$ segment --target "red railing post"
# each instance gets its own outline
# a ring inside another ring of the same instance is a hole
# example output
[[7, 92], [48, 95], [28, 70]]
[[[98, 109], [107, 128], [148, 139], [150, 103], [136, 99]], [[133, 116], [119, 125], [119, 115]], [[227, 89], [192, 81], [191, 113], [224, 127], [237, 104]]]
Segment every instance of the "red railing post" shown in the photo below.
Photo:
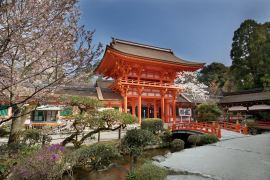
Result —
[[213, 120], [211, 127], [211, 133], [215, 133], [216, 135], [215, 128], [216, 130], [215, 126], [215, 122]]
[[219, 126], [217, 129], [217, 137], [220, 138], [221, 138], [221, 128]]
[[247, 135], [248, 133], [248, 128], [246, 124], [245, 124], [242, 130], [243, 130], [243, 134]]
[[224, 127], [223, 125], [224, 129], [227, 129], [227, 122], [224, 122]]
[[241, 124], [240, 126], [238, 119], [235, 126], [236, 133], [237, 132], [241, 132]]

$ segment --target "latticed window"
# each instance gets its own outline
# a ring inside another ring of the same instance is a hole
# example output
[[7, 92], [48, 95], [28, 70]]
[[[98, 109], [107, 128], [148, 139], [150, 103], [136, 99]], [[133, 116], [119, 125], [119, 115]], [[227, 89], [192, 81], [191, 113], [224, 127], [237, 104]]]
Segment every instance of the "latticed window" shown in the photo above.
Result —
[[44, 121], [44, 115], [43, 111], [35, 111], [34, 113], [34, 117], [33, 121]]
[[46, 114], [46, 121], [56, 121], [56, 119], [57, 111], [47, 111]]

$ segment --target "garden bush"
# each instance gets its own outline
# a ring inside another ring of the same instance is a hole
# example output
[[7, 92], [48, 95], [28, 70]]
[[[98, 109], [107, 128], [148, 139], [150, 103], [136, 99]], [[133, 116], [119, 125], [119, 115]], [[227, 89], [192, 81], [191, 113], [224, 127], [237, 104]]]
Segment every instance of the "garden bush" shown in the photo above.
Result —
[[46, 144], [50, 142], [51, 142], [51, 137], [46, 133], [46, 129], [43, 130], [39, 129], [28, 129], [24, 131], [22, 135], [23, 139], [22, 138], [22, 143], [27, 144], [31, 146], [32, 145], [34, 145], [38, 143]]
[[184, 146], [185, 142], [183, 140], [179, 139], [174, 139], [171, 143], [171, 147], [174, 152], [183, 150], [184, 148]]
[[3, 137], [9, 135], [9, 132], [6, 128], [0, 127], [0, 137]]
[[148, 162], [146, 163], [145, 163], [137, 170], [135, 174], [136, 174], [136, 180], [164, 180], [166, 178], [167, 174], [167, 173], [166, 169], [163, 168], [153, 164], [154, 163]]
[[7, 179], [7, 177], [10, 173], [12, 169], [12, 168], [20, 159], [25, 157], [30, 154], [34, 152], [40, 148], [39, 146], [29, 146], [25, 144], [17, 143], [14, 143], [10, 144], [4, 144], [0, 146], [0, 179]]
[[57, 144], [49, 146], [45, 146], [37, 151], [32, 153], [24, 158], [22, 158], [14, 168], [12, 172], [12, 178], [20, 180], [21, 179], [54, 179], [60, 179], [65, 170], [67, 169], [66, 164], [63, 159], [64, 151], [64, 147], [60, 145]]
[[259, 133], [257, 132], [259, 132], [257, 127], [256, 126], [255, 120], [253, 119], [250, 119], [246, 120], [246, 123], [250, 134], [255, 135]]
[[161, 119], [157, 118], [148, 118], [143, 120], [142, 119], [141, 125], [141, 129], [144, 129], [150, 131], [155, 134], [159, 133], [158, 132], [163, 130], [163, 121]]
[[70, 154], [69, 154], [67, 158], [68, 159], [67, 161], [74, 166], [90, 167], [97, 170], [98, 169], [103, 169], [107, 167], [107, 166], [111, 164], [111, 160], [120, 156], [120, 155], [117, 148], [113, 144], [99, 143], [95, 143], [95, 144], [88, 146], [84, 146], [76, 150]]
[[163, 147], [169, 146], [172, 140], [172, 135], [171, 131], [167, 130], [165, 130], [160, 136], [160, 138], [162, 142], [161, 142]]
[[136, 164], [137, 159], [142, 153], [145, 146], [150, 144], [154, 144], [154, 141], [156, 141], [156, 136], [151, 132], [147, 130], [139, 129], [131, 129], [133, 130], [128, 130], [121, 142], [121, 146], [120, 147], [123, 154], [129, 154], [131, 158], [130, 166], [130, 170], [132, 171], [134, 166], [134, 164]]
[[131, 129], [133, 130], [128, 130], [126, 134], [122, 140], [121, 145], [121, 150], [125, 153], [131, 153], [136, 156], [136, 155], [140, 155], [140, 154], [145, 146], [155, 144], [156, 139], [155, 135], [151, 132], [146, 130], [140, 129]]
[[131, 171], [127, 174], [126, 179], [127, 180], [137, 180], [136, 172], [135, 171]]
[[222, 112], [219, 108], [216, 103], [205, 103], [198, 105], [196, 109], [197, 116], [197, 120], [200, 121], [216, 121], [218, 117], [222, 114]]
[[216, 135], [212, 134], [203, 134], [205, 135], [201, 135], [200, 142], [199, 144], [202, 145], [214, 143], [218, 141], [218, 139]]
[[187, 140], [187, 141], [193, 145], [195, 145], [195, 146], [200, 144], [201, 139], [201, 135], [190, 135]]

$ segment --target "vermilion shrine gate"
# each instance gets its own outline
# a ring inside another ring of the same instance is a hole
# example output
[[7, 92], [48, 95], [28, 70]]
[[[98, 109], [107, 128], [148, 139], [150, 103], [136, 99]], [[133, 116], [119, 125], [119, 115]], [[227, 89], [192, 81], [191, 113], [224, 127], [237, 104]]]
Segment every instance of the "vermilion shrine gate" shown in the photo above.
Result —
[[[124, 112], [129, 112], [138, 117], [140, 124], [142, 117], [147, 117], [160, 118], [165, 122], [176, 122], [176, 99], [182, 91], [182, 86], [173, 84], [178, 72], [185, 71], [195, 71], [203, 67], [204, 63], [197, 63], [183, 60], [175, 56], [171, 49], [166, 49], [117, 39], [113, 39], [109, 46], [107, 46], [103, 59], [96, 69], [96, 73], [102, 75], [103, 77], [115, 79], [110, 88], [115, 92], [120, 94], [123, 98], [122, 106]], [[106, 101], [107, 106], [112, 106], [112, 102]]]
[[[224, 123], [223, 124], [190, 122], [191, 118], [191, 114], [190, 109], [193, 103], [184, 95], [180, 93], [183, 91], [182, 86], [173, 84], [178, 72], [187, 71], [195, 71], [203, 67], [204, 63], [197, 63], [183, 60], [175, 56], [171, 49], [167, 49], [126, 41], [117, 39], [113, 39], [109, 46], [107, 46], [103, 58], [95, 72], [110, 80], [97, 80], [95, 87], [84, 87], [80, 86], [62, 87], [55, 92], [53, 99], [56, 100], [58, 96], [64, 95], [85, 96], [100, 99], [106, 107], [113, 107], [132, 114], [138, 117], [140, 125], [142, 118], [161, 118], [164, 122], [168, 124], [168, 128], [174, 131], [194, 131], [204, 133], [216, 134], [219, 138], [221, 136], [220, 127], [238, 132], [247, 132], [246, 127], [242, 127], [238, 124], [236, 125]], [[40, 107], [32, 113], [31, 121], [31, 125], [37, 127], [46, 125], [53, 126], [60, 126], [56, 121], [57, 117], [60, 118], [62, 111], [60, 107], [49, 106]], [[9, 117], [11, 113], [11, 108], [4, 108], [0, 113], [0, 117]], [[190, 121], [181, 121], [184, 119]], [[184, 110], [184, 114], [180, 113]]]

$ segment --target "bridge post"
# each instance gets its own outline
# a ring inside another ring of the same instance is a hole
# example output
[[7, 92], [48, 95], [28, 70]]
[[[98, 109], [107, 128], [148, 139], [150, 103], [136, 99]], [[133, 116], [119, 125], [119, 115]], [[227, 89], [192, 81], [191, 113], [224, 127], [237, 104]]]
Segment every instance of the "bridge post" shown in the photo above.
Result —
[[238, 119], [235, 126], [236, 132], [241, 132], [241, 124], [240, 126]]
[[217, 129], [218, 133], [217, 131], [217, 137], [220, 138], [221, 138], [221, 129], [219, 125]]
[[246, 124], [245, 124], [243, 128], [243, 134], [247, 135], [248, 133], [248, 128]]
[[211, 127], [211, 133], [215, 133], [217, 135], [215, 126], [216, 126], [214, 121], [213, 120]]

